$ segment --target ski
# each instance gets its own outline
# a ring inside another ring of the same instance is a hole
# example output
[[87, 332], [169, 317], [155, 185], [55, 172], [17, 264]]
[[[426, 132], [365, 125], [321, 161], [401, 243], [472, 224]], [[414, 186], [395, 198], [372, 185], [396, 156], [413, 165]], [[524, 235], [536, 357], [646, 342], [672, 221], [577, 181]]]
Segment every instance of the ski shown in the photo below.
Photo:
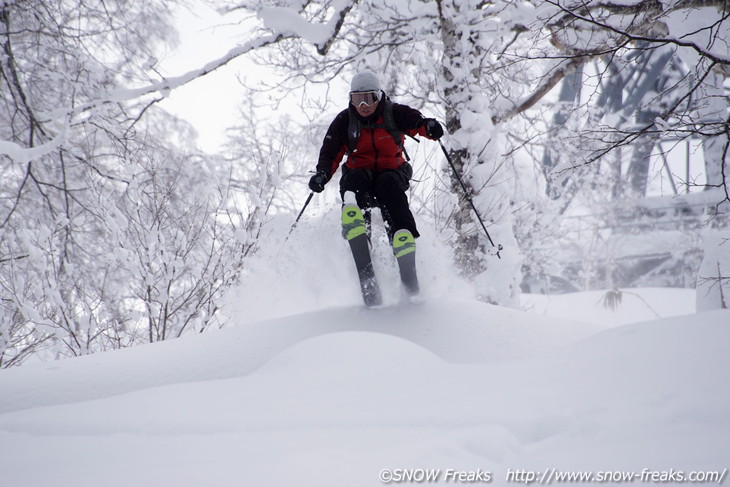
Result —
[[368, 307], [381, 305], [382, 301], [382, 296], [375, 275], [370, 253], [369, 242], [365, 220], [361, 210], [356, 204], [347, 203], [343, 206], [342, 213], [342, 222], [343, 236], [348, 242], [352, 252], [359, 279], [364, 303]]
[[393, 251], [397, 260], [402, 284], [408, 296], [412, 298], [417, 297], [420, 291], [416, 268], [416, 246], [415, 239], [410, 231], [403, 229], [397, 231], [393, 237]]

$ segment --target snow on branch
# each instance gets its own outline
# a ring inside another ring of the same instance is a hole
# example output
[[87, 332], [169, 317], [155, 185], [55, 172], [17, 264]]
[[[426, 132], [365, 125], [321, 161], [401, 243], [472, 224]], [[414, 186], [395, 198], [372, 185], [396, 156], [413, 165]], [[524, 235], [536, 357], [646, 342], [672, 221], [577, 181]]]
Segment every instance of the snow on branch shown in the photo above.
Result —
[[206, 64], [201, 68], [195, 69], [175, 77], [164, 78], [158, 82], [143, 87], [130, 89], [121, 88], [110, 92], [108, 96], [102, 99], [89, 102], [73, 110], [66, 111], [71, 115], [88, 111], [103, 104], [128, 101], [140, 98], [146, 95], [158, 92], [165, 96], [171, 91], [192, 81], [208, 74], [224, 66], [239, 57], [258, 48], [273, 44], [286, 37], [280, 34], [255, 39], [232, 49], [223, 56]]
[[[285, 38], [283, 34], [276, 34], [255, 39], [232, 49], [223, 56], [206, 64], [200, 68], [189, 71], [179, 76], [164, 78], [157, 82], [138, 88], [120, 88], [110, 91], [103, 97], [80, 104], [72, 108], [61, 108], [38, 116], [44, 122], [52, 120], [66, 120], [68, 125], [78, 122], [79, 118], [90, 113], [106, 104], [128, 102], [155, 93], [159, 93], [166, 97], [173, 90], [224, 66], [239, 57], [258, 48], [273, 44]], [[0, 141], [0, 156], [7, 156], [16, 162], [24, 163], [37, 159], [58, 149], [63, 145], [64, 136], [60, 135], [49, 142], [35, 147], [24, 148], [13, 142], [7, 141]]]
[[[730, 65], [730, 55], [728, 51], [728, 39], [723, 37], [728, 35], [728, 29], [723, 30], [719, 27], [730, 19], [730, 11], [725, 10], [726, 2], [695, 0], [685, 0], [665, 7], [664, 2], [644, 1], [627, 4], [613, 2], [603, 3], [590, 3], [582, 2], [577, 6], [565, 6], [558, 0], [546, 0], [546, 3], [558, 8], [565, 16], [554, 26], [563, 26], [567, 20], [577, 20], [621, 36], [630, 41], [669, 44], [692, 49], [699, 55], [721, 65]], [[690, 32], [684, 32], [685, 28], [682, 22], [672, 21], [667, 15], [671, 13], [715, 6], [718, 10], [716, 18], [703, 18], [704, 22], [715, 21]], [[594, 11], [603, 10], [621, 19], [632, 18], [640, 13], [652, 21], [636, 22], [630, 21], [627, 26], [615, 25], [606, 18], [596, 16]], [[705, 43], [707, 47], [700, 45]]]
[[[310, 22], [293, 9], [284, 7], [272, 7], [264, 8], [259, 11], [259, 17], [271, 34], [250, 41], [232, 49], [222, 57], [208, 63], [200, 68], [189, 71], [179, 76], [164, 78], [154, 83], [137, 88], [119, 88], [108, 92], [105, 96], [78, 105], [72, 108], [60, 108], [39, 116], [42, 121], [59, 120], [66, 120], [69, 125], [78, 122], [80, 118], [107, 104], [128, 102], [139, 99], [151, 94], [158, 93], [165, 97], [173, 90], [222, 67], [239, 57], [256, 49], [271, 45], [288, 38], [301, 38], [315, 45], [320, 55], [325, 55], [333, 43], [347, 16], [357, 0], [334, 0], [332, 4], [334, 11], [327, 22], [319, 24]], [[56, 137], [53, 141], [36, 147], [24, 148], [13, 142], [0, 141], [0, 156], [5, 155], [17, 162], [28, 162], [58, 149], [62, 144], [62, 138]]]
[[521, 101], [515, 104], [513, 108], [502, 113], [494, 115], [492, 119], [493, 124], [497, 124], [505, 121], [529, 109], [533, 106], [548, 93], [566, 76], [575, 71], [578, 67], [586, 62], [587, 57], [583, 56], [577, 56], [566, 60], [562, 60], [558, 65], [552, 68], [552, 73], [548, 76], [543, 77], [540, 84], [531, 94]]
[[37, 159], [58, 149], [62, 144], [64, 137], [63, 135], [59, 135], [47, 143], [37, 146], [29, 148], [25, 148], [11, 141], [0, 141], [0, 156], [7, 156], [15, 162], [23, 164]]
[[[672, 1], [662, 0], [631, 0], [609, 1], [591, 1], [579, 0], [572, 3], [568, 2], [563, 2], [564, 8], [573, 11], [604, 10], [613, 14], [626, 15], [633, 15], [650, 13], [655, 14], [705, 7], [716, 7], [721, 8], [726, 6], [727, 0], [676, 0]], [[554, 1], [547, 0], [551, 5], [559, 6], [560, 0]]]
[[300, 15], [296, 10], [286, 7], [270, 7], [261, 9], [258, 13], [259, 18], [263, 21], [265, 27], [282, 35], [292, 36], [301, 38], [315, 45], [320, 55], [325, 55], [332, 44], [343, 24], [347, 15], [356, 3], [352, 0], [335, 0], [333, 4], [335, 11], [326, 23], [313, 23]]

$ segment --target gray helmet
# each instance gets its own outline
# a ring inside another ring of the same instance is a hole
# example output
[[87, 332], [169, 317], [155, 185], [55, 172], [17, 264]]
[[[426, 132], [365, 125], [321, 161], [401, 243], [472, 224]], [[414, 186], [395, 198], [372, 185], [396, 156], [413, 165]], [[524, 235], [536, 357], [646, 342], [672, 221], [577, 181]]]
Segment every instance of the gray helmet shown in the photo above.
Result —
[[372, 71], [367, 70], [357, 73], [352, 79], [350, 92], [357, 92], [380, 91], [381, 87], [380, 81], [377, 76]]

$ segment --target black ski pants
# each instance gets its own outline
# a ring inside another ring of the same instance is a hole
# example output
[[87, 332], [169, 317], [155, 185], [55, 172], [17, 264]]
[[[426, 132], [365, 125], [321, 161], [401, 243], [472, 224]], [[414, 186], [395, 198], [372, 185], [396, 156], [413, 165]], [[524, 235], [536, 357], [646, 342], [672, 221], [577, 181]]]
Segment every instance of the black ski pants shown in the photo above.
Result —
[[409, 187], [409, 181], [412, 174], [412, 168], [409, 163], [404, 163], [401, 167], [395, 170], [376, 171], [365, 169], [352, 169], [342, 166], [343, 175], [340, 180], [340, 191], [343, 198], [346, 191], [351, 191], [355, 193], [358, 206], [364, 210], [376, 207], [380, 208], [387, 227], [388, 234], [391, 239], [397, 230], [406, 229], [410, 231], [415, 238], [419, 236], [414, 218], [409, 206], [406, 192]]

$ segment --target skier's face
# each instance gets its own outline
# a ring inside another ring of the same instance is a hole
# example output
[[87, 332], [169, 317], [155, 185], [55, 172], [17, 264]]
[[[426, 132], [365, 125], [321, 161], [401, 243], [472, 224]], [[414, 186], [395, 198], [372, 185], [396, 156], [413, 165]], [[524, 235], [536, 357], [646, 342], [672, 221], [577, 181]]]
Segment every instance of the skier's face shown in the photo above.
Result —
[[356, 107], [356, 109], [359, 115], [363, 117], [367, 117], [373, 114], [375, 111], [377, 107], [379, 102], [377, 101], [371, 105], [367, 105], [363, 104]]
[[350, 101], [355, 107], [359, 115], [363, 117], [368, 117], [374, 113], [381, 97], [379, 91], [367, 91], [365, 92], [351, 92], [350, 97]]

